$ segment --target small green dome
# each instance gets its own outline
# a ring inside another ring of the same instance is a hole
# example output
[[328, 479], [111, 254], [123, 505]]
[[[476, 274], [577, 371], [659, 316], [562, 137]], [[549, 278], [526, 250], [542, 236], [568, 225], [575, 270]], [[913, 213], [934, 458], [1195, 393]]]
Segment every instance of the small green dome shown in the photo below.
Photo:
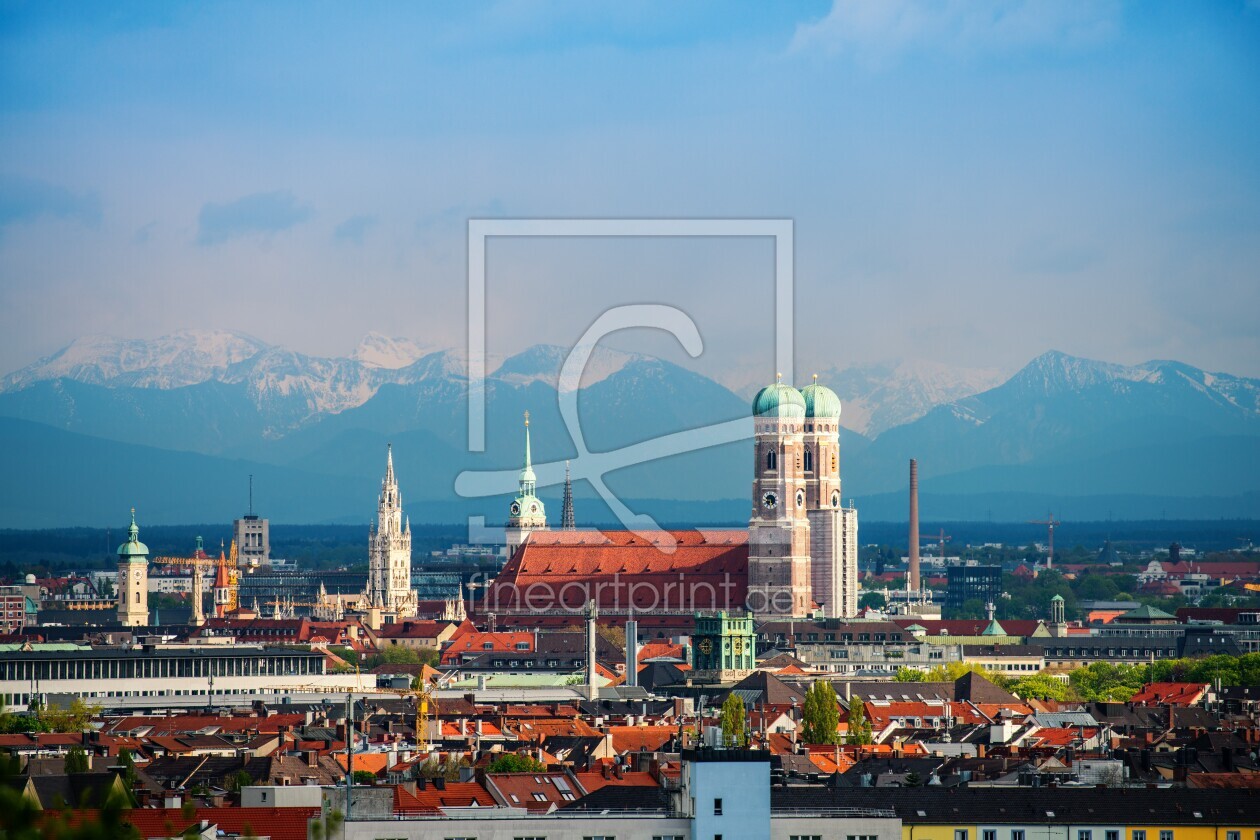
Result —
[[128, 534], [128, 540], [119, 546], [117, 554], [120, 559], [130, 559], [134, 561], [145, 560], [149, 553], [147, 546], [138, 540], [138, 527], [135, 520], [135, 513], [133, 508], [132, 513], [132, 519]]
[[838, 420], [841, 414], [841, 401], [834, 391], [824, 386], [818, 384], [816, 380], [810, 385], [801, 390], [804, 401], [807, 418], [814, 418]]
[[1055, 602], [1063, 602], [1064, 598], [1060, 595], [1056, 594], [1050, 599]]
[[754, 398], [752, 406], [754, 416], [775, 417], [801, 419], [805, 417], [806, 404], [801, 392], [789, 385], [776, 381], [775, 383], [762, 389]]

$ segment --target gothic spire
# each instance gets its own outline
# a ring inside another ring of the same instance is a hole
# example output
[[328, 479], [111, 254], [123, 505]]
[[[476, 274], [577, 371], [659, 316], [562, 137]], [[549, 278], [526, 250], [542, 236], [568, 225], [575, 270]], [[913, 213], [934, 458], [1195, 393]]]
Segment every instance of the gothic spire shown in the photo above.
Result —
[[520, 473], [520, 496], [531, 496], [535, 494], [536, 478], [532, 465], [529, 426], [529, 414], [527, 410], [524, 414], [525, 438], [525, 446], [524, 465]]
[[563, 498], [562, 517], [561, 530], [576, 530], [574, 512], [571, 479], [570, 475], [569, 462], [566, 461], [565, 470], [566, 468]]
[[387, 443], [387, 467], [384, 482], [387, 486], [394, 483], [394, 470], [392, 458], [392, 443]]

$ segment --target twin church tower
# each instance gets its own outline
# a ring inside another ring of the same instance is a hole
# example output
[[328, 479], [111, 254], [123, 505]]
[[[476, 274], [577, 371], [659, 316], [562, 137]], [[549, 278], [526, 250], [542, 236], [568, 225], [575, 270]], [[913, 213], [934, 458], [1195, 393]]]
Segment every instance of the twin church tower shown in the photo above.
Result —
[[816, 382], [800, 390], [779, 381], [761, 390], [754, 399], [754, 460], [753, 507], [749, 525], [748, 607], [755, 616], [808, 616], [817, 604], [828, 617], [849, 617], [857, 614], [857, 511], [842, 506], [839, 466], [839, 419], [842, 405], [836, 393]]

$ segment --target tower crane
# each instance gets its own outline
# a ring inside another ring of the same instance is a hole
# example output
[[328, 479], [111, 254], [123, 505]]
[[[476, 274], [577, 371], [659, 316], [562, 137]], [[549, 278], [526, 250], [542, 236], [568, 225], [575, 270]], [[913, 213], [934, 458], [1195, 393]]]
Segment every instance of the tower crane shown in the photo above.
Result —
[[923, 541], [937, 541], [941, 564], [944, 565], [945, 559], [945, 543], [951, 540], [951, 536], [946, 534], [942, 528], [938, 534], [923, 534], [919, 535], [919, 539]]
[[1047, 569], [1053, 569], [1054, 547], [1054, 532], [1056, 527], [1062, 524], [1060, 521], [1055, 520], [1052, 514], [1048, 514], [1046, 520], [1029, 520], [1026, 524], [1036, 524], [1048, 526], [1048, 547], [1049, 555], [1047, 561]]
[[[189, 622], [194, 626], [200, 626], [205, 623], [204, 604], [204, 594], [203, 590], [205, 570], [226, 561], [222, 549], [218, 558], [212, 558], [203, 551], [201, 538], [197, 537], [197, 549], [191, 557], [158, 556], [152, 559], [152, 563], [170, 566], [192, 567], [192, 611]], [[229, 609], [236, 609], [238, 585], [234, 561], [229, 571]], [[237, 555], [236, 543], [233, 539], [230, 551], [233, 562]]]

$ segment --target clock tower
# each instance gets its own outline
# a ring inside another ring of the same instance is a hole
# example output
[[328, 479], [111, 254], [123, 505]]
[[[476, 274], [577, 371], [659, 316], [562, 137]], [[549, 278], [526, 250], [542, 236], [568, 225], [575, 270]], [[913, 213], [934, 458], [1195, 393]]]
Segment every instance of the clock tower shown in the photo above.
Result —
[[807, 616], [811, 609], [809, 493], [811, 487], [805, 475], [805, 401], [800, 391], [778, 380], [759, 392], [754, 400], [754, 460], [753, 507], [749, 525], [748, 606], [756, 617]]
[[[149, 620], [147, 571], [148, 565], [148, 547], [138, 539], [138, 528], [133, 507], [127, 541], [118, 547], [117, 610], [119, 623], [128, 627], [146, 626]], [[193, 574], [201, 574], [201, 568], [194, 567]]]
[[694, 680], [698, 682], [730, 682], [740, 680], [752, 673], [756, 666], [755, 647], [755, 637], [752, 618], [746, 615], [733, 615], [723, 610], [715, 613], [698, 613], [695, 617], [695, 631], [693, 635], [693, 656]]
[[506, 531], [506, 540], [509, 556], [522, 544], [531, 532], [539, 530], [548, 530], [543, 502], [535, 496], [536, 484], [536, 477], [532, 467], [529, 428], [529, 411], [524, 414], [525, 438], [524, 464], [519, 476], [519, 489], [509, 508], [509, 519]]

